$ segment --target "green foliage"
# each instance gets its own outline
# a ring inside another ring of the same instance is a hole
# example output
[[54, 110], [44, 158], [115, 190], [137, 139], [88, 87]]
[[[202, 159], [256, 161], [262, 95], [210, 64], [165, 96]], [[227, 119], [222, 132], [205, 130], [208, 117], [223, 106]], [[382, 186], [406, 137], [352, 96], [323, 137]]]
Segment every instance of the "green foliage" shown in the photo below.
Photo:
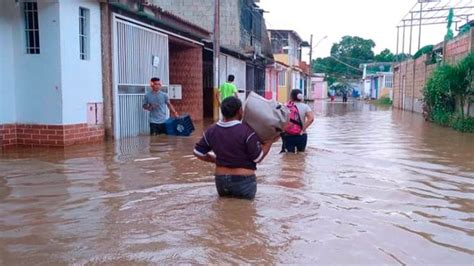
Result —
[[431, 120], [435, 122], [440, 125], [445, 126], [450, 126], [451, 124], [451, 120], [453, 116], [453, 113], [451, 112], [444, 111], [440, 109], [435, 109], [430, 112], [430, 116]]
[[384, 49], [384, 50], [379, 53], [379, 54], [375, 56], [375, 61], [378, 62], [394, 62], [395, 60], [395, 55], [388, 49]]
[[454, 35], [454, 34], [451, 28], [453, 21], [454, 17], [454, 13], [453, 8], [450, 8], [449, 13], [447, 19], [447, 34], [445, 36], [445, 40], [449, 40], [453, 39]]
[[414, 54], [413, 59], [416, 59], [420, 57], [425, 54], [431, 53], [433, 51], [433, 47], [435, 46], [432, 45], [427, 45], [421, 48]]
[[450, 122], [450, 126], [455, 129], [461, 132], [474, 133], [474, 118], [470, 117], [464, 118], [462, 118], [458, 116], [454, 116], [451, 120]]
[[336, 78], [332, 76], [328, 76], [326, 79], [328, 83], [329, 87], [330, 86], [336, 82], [337, 80]]
[[403, 54], [398, 54], [394, 56], [395, 63], [396, 62], [401, 62], [407, 60], [407, 59], [413, 57], [409, 54], [407, 54], [401, 53]]
[[[333, 45], [331, 49], [331, 55], [340, 58], [345, 58], [363, 60], [372, 60], [374, 57], [374, 53], [372, 49], [375, 47], [375, 41], [368, 39], [364, 39], [360, 37], [354, 36], [344, 36], [340, 42]], [[361, 62], [357, 62], [357, 66]]]
[[[425, 87], [424, 92], [424, 96], [425, 102], [428, 106], [431, 111], [431, 115], [437, 114], [437, 112], [450, 113], [454, 112], [455, 101], [453, 96], [449, 89], [450, 84], [449, 78], [450, 72], [452, 67], [448, 65], [443, 65], [436, 69], [428, 80]], [[434, 117], [431, 118], [435, 121]]]
[[379, 105], [385, 105], [390, 106], [392, 105], [392, 101], [388, 96], [384, 96], [379, 99], [373, 102], [376, 104]]
[[462, 26], [459, 30], [459, 35], [463, 35], [469, 32], [471, 28], [470, 24], [466, 24]]
[[[436, 69], [428, 80], [425, 87], [424, 92], [425, 103], [427, 104], [430, 117], [434, 122], [444, 126], [450, 126], [462, 132], [474, 132], [473, 118], [469, 117], [465, 118], [464, 108], [466, 103], [470, 102], [474, 94], [474, 54], [471, 54], [455, 65], [442, 65]], [[457, 111], [455, 106], [458, 106]]]
[[457, 66], [452, 67], [451, 72], [449, 77], [450, 79], [449, 85], [450, 84], [449, 90], [454, 94], [459, 104], [459, 112], [461, 116], [461, 119], [464, 119], [464, 107], [469, 98], [474, 95], [474, 83], [473, 85], [474, 77], [474, 54], [470, 54], [456, 65]]
[[348, 79], [360, 78], [362, 75], [362, 70], [359, 70], [359, 65], [365, 63], [373, 61], [374, 57], [374, 52], [371, 50], [375, 47], [375, 43], [371, 40], [364, 39], [356, 36], [344, 36], [339, 43], [332, 44], [331, 52], [331, 56], [324, 58], [318, 58], [312, 61], [313, 72], [318, 73], [325, 73], [334, 80], [333, 82], [337, 81], [341, 82]]

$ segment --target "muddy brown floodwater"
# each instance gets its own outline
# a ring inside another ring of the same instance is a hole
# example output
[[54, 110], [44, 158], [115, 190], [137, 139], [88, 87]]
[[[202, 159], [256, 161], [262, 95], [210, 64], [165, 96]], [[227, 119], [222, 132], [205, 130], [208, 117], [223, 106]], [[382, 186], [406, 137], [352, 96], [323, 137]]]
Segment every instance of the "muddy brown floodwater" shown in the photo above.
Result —
[[218, 199], [213, 182], [212, 166], [199, 162], [191, 155], [193, 144], [201, 133], [197, 132], [193, 138], [143, 137], [91, 146], [79, 146], [64, 150], [28, 149], [9, 150], [0, 155], [0, 265], [110, 264], [243, 263], [274, 264], [281, 263], [358, 264], [474, 264], [474, 134], [462, 134], [424, 122], [420, 115], [372, 106], [357, 102], [347, 104], [316, 102], [313, 107], [317, 115], [316, 124], [311, 128], [308, 153], [302, 155], [280, 155], [278, 144], [258, 170], [258, 191], [255, 201]]

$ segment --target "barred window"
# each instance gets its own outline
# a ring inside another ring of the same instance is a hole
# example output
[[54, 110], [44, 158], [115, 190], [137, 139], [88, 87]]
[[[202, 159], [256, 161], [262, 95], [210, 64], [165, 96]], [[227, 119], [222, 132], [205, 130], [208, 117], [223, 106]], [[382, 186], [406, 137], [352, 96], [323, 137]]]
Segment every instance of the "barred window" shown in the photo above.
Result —
[[386, 75], [385, 78], [385, 84], [384, 84], [386, 88], [392, 88], [393, 86], [393, 76], [391, 75]]
[[25, 25], [25, 29], [26, 53], [29, 54], [40, 54], [40, 46], [39, 31], [38, 14], [38, 10], [37, 3], [29, 1], [23, 3], [23, 8]]
[[89, 10], [83, 7], [79, 8], [79, 37], [80, 55], [80, 59], [83, 60], [88, 60], [90, 57], [90, 40], [89, 21], [90, 19], [89, 14]]

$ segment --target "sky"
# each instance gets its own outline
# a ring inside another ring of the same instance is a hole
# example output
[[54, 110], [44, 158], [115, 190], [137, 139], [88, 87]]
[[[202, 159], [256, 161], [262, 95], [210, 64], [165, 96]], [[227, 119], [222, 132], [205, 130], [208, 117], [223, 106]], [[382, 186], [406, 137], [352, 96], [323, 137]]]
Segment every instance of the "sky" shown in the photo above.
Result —
[[[313, 46], [321, 40], [319, 44], [313, 51], [313, 58], [329, 56], [332, 43], [339, 42], [344, 35], [358, 36], [367, 39], [371, 39], [376, 43], [375, 52], [377, 53], [386, 48], [396, 53], [397, 33], [396, 27], [402, 18], [415, 4], [417, 0], [260, 0], [259, 6], [267, 11], [264, 15], [268, 29], [284, 29], [295, 30], [305, 40], [309, 41], [311, 33], [313, 36]], [[446, 25], [437, 25], [435, 26], [425, 26], [422, 30], [421, 47], [428, 44], [436, 44], [442, 41], [446, 30]], [[413, 42], [412, 55], [418, 50], [418, 32], [416, 27], [413, 32]], [[409, 28], [406, 28], [406, 53], [408, 50], [408, 44]], [[308, 61], [306, 52], [303, 59]], [[320, 40], [326, 35], [326, 39]]]

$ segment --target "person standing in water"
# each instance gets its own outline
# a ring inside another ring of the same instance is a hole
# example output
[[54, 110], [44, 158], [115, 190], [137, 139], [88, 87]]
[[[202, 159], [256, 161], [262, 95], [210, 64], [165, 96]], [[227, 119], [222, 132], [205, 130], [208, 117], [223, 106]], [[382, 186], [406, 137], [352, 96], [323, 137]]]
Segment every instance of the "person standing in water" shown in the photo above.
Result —
[[314, 113], [310, 107], [303, 102], [303, 95], [300, 89], [293, 89], [290, 96], [291, 100], [287, 103], [287, 107], [290, 111], [290, 121], [288, 125], [285, 129], [285, 131], [282, 135], [283, 144], [282, 147], [282, 152], [289, 152], [293, 153], [300, 152], [304, 152], [306, 148], [308, 135], [307, 137], [306, 129], [309, 128], [314, 121]]
[[143, 108], [149, 112], [150, 126], [150, 135], [155, 135], [166, 134], [165, 120], [167, 119], [166, 114], [167, 108], [170, 108], [171, 114], [175, 117], [179, 116], [174, 107], [169, 100], [168, 95], [161, 91], [161, 82], [159, 78], [153, 77], [150, 81], [150, 87], [153, 89], [145, 95], [143, 103]]
[[[274, 141], [263, 143], [252, 128], [248, 125], [241, 122], [243, 115], [242, 103], [238, 98], [231, 96], [223, 100], [221, 106], [221, 111], [223, 115], [223, 120], [218, 122], [205, 131], [199, 142], [195, 144], [194, 154], [198, 159], [215, 164], [215, 182], [218, 194], [222, 197], [232, 197], [252, 200], [255, 196], [257, 189], [256, 177], [255, 172], [258, 164], [267, 156]], [[209, 153], [213, 150], [214, 154]]]

